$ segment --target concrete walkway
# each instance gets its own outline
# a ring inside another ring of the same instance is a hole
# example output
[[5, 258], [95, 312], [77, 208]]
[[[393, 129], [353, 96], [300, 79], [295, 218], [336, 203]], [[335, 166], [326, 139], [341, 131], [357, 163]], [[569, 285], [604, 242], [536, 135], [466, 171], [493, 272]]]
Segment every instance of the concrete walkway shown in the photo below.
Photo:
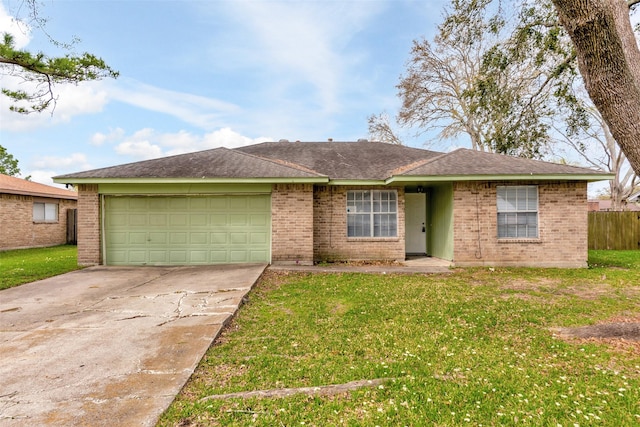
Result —
[[183, 386], [225, 323], [237, 310], [242, 300], [265, 269], [267, 265], [226, 265], [197, 267], [95, 267], [0, 291], [0, 426], [153, 426]]
[[378, 264], [356, 263], [331, 263], [312, 265], [307, 266], [303, 265], [270, 265], [269, 270], [277, 270], [334, 273], [344, 272], [363, 273], [386, 274], [432, 274], [451, 273], [451, 262], [446, 260], [432, 257], [413, 257], [401, 263]]

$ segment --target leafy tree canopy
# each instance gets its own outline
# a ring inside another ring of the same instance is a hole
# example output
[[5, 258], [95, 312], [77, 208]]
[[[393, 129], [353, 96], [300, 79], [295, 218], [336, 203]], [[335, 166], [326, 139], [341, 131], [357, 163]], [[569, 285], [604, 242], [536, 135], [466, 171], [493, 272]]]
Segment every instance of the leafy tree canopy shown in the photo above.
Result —
[[12, 176], [16, 176], [20, 174], [20, 170], [18, 166], [18, 160], [14, 158], [14, 156], [7, 152], [6, 148], [0, 145], [0, 174]]
[[[0, 75], [20, 77], [24, 82], [31, 82], [30, 89], [17, 89], [5, 87], [6, 83], [2, 85], [1, 92], [12, 100], [11, 111], [26, 114], [34, 112], [40, 112], [55, 107], [56, 99], [54, 88], [56, 84], [77, 84], [84, 81], [98, 80], [106, 77], [117, 78], [119, 73], [108, 66], [101, 58], [89, 53], [77, 55], [69, 53], [58, 57], [52, 57], [40, 52], [35, 53], [16, 48], [14, 37], [7, 33], [2, 33], [0, 41]], [[46, 21], [38, 15], [38, 5], [35, 0], [27, 0], [26, 4], [30, 12], [31, 21], [35, 23], [49, 39], [54, 46], [70, 51], [72, 45], [60, 43], [51, 38], [44, 29]]]
[[502, 3], [489, 0], [452, 0], [433, 40], [414, 41], [406, 73], [402, 77], [398, 87], [402, 105], [397, 119], [401, 125], [416, 127], [425, 132], [436, 128], [440, 128], [440, 138], [453, 138], [464, 132], [470, 137], [473, 149], [536, 158], [542, 157], [552, 139], [551, 124], [562, 114], [572, 118], [574, 127], [584, 124], [584, 112], [580, 110], [572, 90], [573, 80], [577, 74], [575, 67], [575, 56], [569, 39], [557, 19], [550, 1], [520, 3], [515, 11], [502, 8]]

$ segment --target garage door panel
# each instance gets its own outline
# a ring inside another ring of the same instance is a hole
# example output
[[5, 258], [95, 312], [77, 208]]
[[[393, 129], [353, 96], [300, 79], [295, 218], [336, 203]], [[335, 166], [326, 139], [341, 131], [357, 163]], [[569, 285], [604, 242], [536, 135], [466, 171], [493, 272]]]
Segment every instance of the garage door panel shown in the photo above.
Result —
[[249, 262], [248, 252], [250, 252], [247, 250], [231, 250], [229, 254], [229, 262], [234, 263], [244, 263]]
[[209, 199], [207, 198], [203, 198], [196, 197], [192, 198], [185, 198], [185, 200], [188, 200], [188, 206], [189, 210], [194, 211], [207, 211], [209, 208]]
[[173, 251], [169, 251], [169, 264], [187, 264], [188, 256], [188, 251], [186, 250], [171, 250]]
[[114, 214], [106, 218], [106, 226], [110, 227], [125, 226], [128, 224], [128, 215], [124, 213], [120, 214]]
[[145, 214], [129, 214], [128, 217], [127, 227], [134, 226], [146, 226], [147, 224], [148, 216]]
[[170, 210], [180, 210], [184, 211], [189, 210], [189, 206], [188, 199], [186, 198], [167, 198], [167, 208]]
[[248, 262], [256, 263], [259, 262], [264, 262], [260, 260], [262, 260], [269, 255], [267, 251], [250, 251], [249, 259]]
[[128, 235], [128, 233], [124, 232], [111, 232], [107, 233], [107, 240], [116, 244], [118, 244], [122, 245], [127, 243]]
[[215, 233], [211, 233], [211, 244], [214, 245], [223, 245], [227, 244], [228, 240], [228, 234], [225, 232], [213, 232]]
[[228, 208], [228, 197], [217, 197], [209, 199], [210, 203], [210, 209], [213, 210], [219, 210], [226, 211]]
[[237, 227], [244, 227], [248, 225], [248, 216], [244, 214], [238, 214], [230, 217], [228, 222], [230, 226]]
[[228, 203], [229, 209], [232, 210], [244, 211], [249, 208], [248, 203], [248, 198], [240, 197], [230, 197]]
[[253, 232], [255, 233], [250, 233], [250, 243], [255, 244], [265, 244], [269, 241], [268, 240], [269, 237], [267, 233]]
[[128, 252], [123, 250], [121, 251], [114, 251], [110, 252], [110, 256], [112, 261], [115, 263], [120, 264], [127, 264], [128, 262]]
[[207, 233], [203, 232], [193, 232], [189, 233], [189, 244], [194, 245], [202, 245], [207, 244]]
[[152, 226], [163, 226], [163, 227], [167, 225], [167, 215], [165, 214], [151, 213], [149, 215], [149, 225]]
[[249, 221], [249, 225], [253, 227], [264, 227], [268, 226], [268, 222], [267, 224], [268, 219], [264, 215], [260, 215], [254, 214], [255, 215], [251, 215]]
[[166, 250], [149, 250], [148, 253], [148, 263], [153, 264], [167, 264], [168, 259]]
[[169, 225], [172, 226], [188, 226], [189, 224], [189, 214], [185, 213], [181, 213], [179, 214], [170, 214], [169, 217]]
[[127, 255], [126, 258], [128, 261], [127, 263], [132, 264], [143, 264], [147, 263], [147, 251], [145, 250], [129, 250]]
[[227, 257], [227, 251], [225, 250], [212, 250], [210, 251], [211, 257], [211, 263], [226, 263], [228, 258]]
[[166, 210], [167, 205], [169, 201], [169, 198], [148, 197], [150, 198], [146, 198], [147, 203], [148, 201], [148, 207], [147, 205], [148, 210], [153, 211], [162, 211]]
[[248, 242], [247, 233], [242, 232], [244, 233], [230, 233], [229, 235], [230, 239], [230, 243], [233, 245], [244, 245]]
[[189, 223], [188, 225], [192, 227], [206, 227], [208, 224], [208, 215], [204, 213], [200, 214], [196, 213], [192, 213], [192, 214], [188, 216]]
[[145, 232], [129, 232], [128, 235], [128, 239], [127, 239], [129, 244], [133, 244], [144, 245], [147, 243], [147, 233]]
[[227, 215], [225, 214], [212, 214], [210, 218], [210, 222], [211, 226], [219, 226], [217, 227], [226, 226], [227, 224]]
[[112, 196], [106, 198], [105, 211], [106, 260], [108, 264], [170, 265], [257, 262], [270, 262], [270, 195], [253, 196], [224, 196], [160, 197]]

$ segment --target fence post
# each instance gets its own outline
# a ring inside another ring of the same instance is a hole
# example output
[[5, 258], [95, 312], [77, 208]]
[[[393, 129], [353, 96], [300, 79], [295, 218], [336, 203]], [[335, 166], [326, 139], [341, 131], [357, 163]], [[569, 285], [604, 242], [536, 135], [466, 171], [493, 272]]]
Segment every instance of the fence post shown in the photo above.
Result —
[[67, 209], [67, 244], [77, 245], [77, 209]]

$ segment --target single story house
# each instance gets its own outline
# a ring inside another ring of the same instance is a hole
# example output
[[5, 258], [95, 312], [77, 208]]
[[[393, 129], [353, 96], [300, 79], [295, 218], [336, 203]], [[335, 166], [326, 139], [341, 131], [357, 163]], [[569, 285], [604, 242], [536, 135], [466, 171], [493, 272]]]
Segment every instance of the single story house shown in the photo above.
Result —
[[67, 210], [76, 208], [78, 196], [76, 192], [42, 184], [6, 175], [0, 174], [0, 250], [53, 246], [67, 243]]
[[255, 262], [305, 264], [323, 261], [376, 260], [403, 261], [408, 254], [428, 255], [451, 261], [454, 266], [530, 266], [585, 267], [587, 259], [587, 182], [613, 178], [611, 174], [589, 169], [463, 149], [446, 153], [376, 142], [291, 142], [284, 140], [229, 149], [220, 148], [54, 177], [55, 182], [77, 185], [79, 195], [78, 263], [117, 265], [171, 265]]

